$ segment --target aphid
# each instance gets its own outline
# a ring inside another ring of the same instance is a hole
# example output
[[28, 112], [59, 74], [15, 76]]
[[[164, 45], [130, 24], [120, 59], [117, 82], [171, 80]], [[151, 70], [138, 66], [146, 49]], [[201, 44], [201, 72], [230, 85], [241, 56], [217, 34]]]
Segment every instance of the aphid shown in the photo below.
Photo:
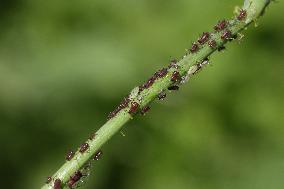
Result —
[[52, 177], [50, 176], [48, 176], [46, 182], [46, 184], [50, 183], [52, 181]]
[[83, 175], [82, 174], [80, 171], [76, 171], [70, 178], [67, 184], [69, 188], [74, 188], [72, 187], [76, 184], [75, 183], [79, 181]]
[[127, 97], [124, 97], [122, 101], [120, 102], [119, 106], [119, 110], [120, 110], [128, 106], [129, 100], [130, 102], [129, 96], [125, 96]]
[[171, 77], [171, 81], [175, 82], [180, 79], [180, 75], [178, 71], [174, 71]]
[[131, 102], [131, 104], [130, 108], [128, 112], [129, 113], [131, 114], [136, 113], [137, 109], [138, 109], [139, 105], [138, 103], [134, 101], [135, 102]]
[[157, 78], [162, 78], [167, 75], [168, 71], [168, 69], [166, 68], [162, 68], [162, 69], [157, 71], [157, 72], [154, 73], [154, 77]]
[[231, 39], [232, 34], [230, 30], [226, 30], [222, 33], [221, 38], [223, 40], [227, 40]]
[[66, 156], [66, 160], [69, 161], [73, 158], [75, 154], [73, 150], [69, 150]]
[[89, 140], [94, 140], [95, 139], [97, 134], [95, 133], [91, 133], [91, 136], [90, 134]]
[[82, 176], [83, 176], [81, 172], [80, 171], [76, 171], [70, 178], [71, 179], [75, 181], [75, 182], [79, 181]]
[[61, 189], [62, 187], [61, 188], [62, 183], [61, 185], [61, 180], [60, 179], [56, 179], [54, 182], [53, 188], [56, 189]]
[[217, 31], [221, 31], [227, 27], [227, 21], [225, 20], [221, 20], [223, 21], [219, 21], [214, 27], [214, 30]]
[[212, 49], [216, 48], [217, 44], [215, 40], [211, 39], [213, 40], [209, 40], [208, 43], [209, 47], [213, 48]]
[[202, 45], [207, 42], [210, 36], [209, 32], [204, 32], [200, 37], [198, 40], [198, 42]]
[[101, 150], [98, 150], [94, 156], [93, 159], [94, 160], [98, 161], [101, 157], [103, 153]]
[[145, 82], [143, 86], [146, 90], [148, 88], [151, 87], [154, 83], [156, 78], [154, 77], [152, 77], [148, 79], [149, 80]]
[[197, 52], [199, 48], [197, 43], [193, 42], [195, 43], [192, 43], [192, 45], [190, 49], [190, 52], [193, 53]]
[[179, 90], [179, 86], [175, 85], [168, 87], [168, 90]]
[[144, 113], [147, 113], [150, 109], [150, 107], [148, 106], [146, 106], [141, 109], [141, 114], [144, 115], [146, 114]]
[[241, 9], [238, 16], [237, 15], [237, 19], [241, 21], [242, 20], [246, 18], [247, 14], [246, 10]]
[[158, 99], [160, 100], [164, 100], [166, 97], [166, 93], [164, 92], [160, 92], [158, 95]]
[[89, 144], [88, 143], [85, 143], [81, 144], [79, 151], [82, 153], [83, 153], [89, 148]]

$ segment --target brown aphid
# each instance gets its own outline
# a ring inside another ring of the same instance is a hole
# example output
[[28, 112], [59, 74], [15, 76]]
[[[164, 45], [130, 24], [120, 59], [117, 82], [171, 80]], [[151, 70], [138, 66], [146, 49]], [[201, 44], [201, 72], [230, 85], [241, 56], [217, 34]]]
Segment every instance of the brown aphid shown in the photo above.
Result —
[[174, 71], [171, 77], [171, 81], [175, 82], [179, 80], [180, 79], [180, 75], [178, 71]]
[[198, 44], [194, 42], [193, 44], [192, 42], [192, 45], [190, 49], [190, 52], [193, 53], [197, 52], [199, 48]]
[[210, 33], [208, 32], [204, 32], [200, 37], [198, 40], [198, 41], [201, 45], [205, 44], [208, 40], [210, 36]]
[[46, 182], [46, 184], [50, 183], [52, 181], [52, 177], [50, 176], [48, 176]]
[[224, 30], [227, 26], [227, 21], [225, 20], [221, 20], [223, 21], [219, 21], [214, 27], [215, 32], [216, 31], [220, 31]]
[[129, 110], [128, 113], [132, 114], [137, 112], [138, 107], [139, 109], [139, 104], [138, 103], [134, 101], [135, 102], [131, 102], [131, 105]]
[[160, 100], [164, 100], [166, 97], [166, 93], [164, 92], [160, 92], [158, 95], [158, 99]]
[[69, 150], [66, 156], [66, 160], [69, 161], [73, 158], [75, 154], [73, 150]]
[[94, 156], [93, 159], [94, 160], [98, 161], [101, 157], [103, 153], [101, 150], [98, 150]]
[[240, 21], [246, 18], [247, 14], [246, 10], [241, 9], [238, 16], [237, 17], [238, 20]]
[[81, 144], [79, 151], [79, 152], [83, 153], [89, 148], [89, 144], [88, 143], [85, 143]]
[[175, 85], [168, 87], [168, 90], [179, 90], [179, 86]]
[[56, 189], [61, 189], [62, 187], [62, 185], [61, 187], [62, 183], [60, 179], [56, 179], [54, 182], [53, 188]]
[[230, 30], [226, 30], [222, 33], [221, 38], [223, 40], [227, 40], [231, 39], [232, 34]]
[[212, 48], [212, 49], [216, 48], [217, 44], [215, 40], [211, 39], [213, 40], [209, 40], [208, 42], [208, 46]]
[[162, 78], [167, 75], [168, 71], [168, 69], [166, 68], [162, 68], [162, 69], [157, 71], [157, 72], [154, 73], [154, 77], [157, 78]]
[[81, 171], [77, 171], [69, 178], [75, 181], [76, 182], [80, 180], [83, 175], [82, 175]]
[[80, 171], [76, 171], [70, 178], [67, 184], [69, 188], [74, 188], [72, 187], [76, 184], [75, 183], [79, 181], [83, 175], [82, 174]]
[[150, 78], [144, 83], [143, 87], [146, 89], [150, 87], [154, 84], [156, 77], [152, 77]]
[[150, 110], [150, 107], [148, 106], [146, 106], [141, 109], [141, 114], [144, 115]]

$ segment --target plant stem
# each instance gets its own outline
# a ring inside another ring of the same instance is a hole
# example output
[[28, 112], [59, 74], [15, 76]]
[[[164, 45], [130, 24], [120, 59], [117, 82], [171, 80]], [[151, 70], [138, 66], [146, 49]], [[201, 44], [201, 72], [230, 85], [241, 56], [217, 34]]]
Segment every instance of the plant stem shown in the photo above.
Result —
[[132, 119], [133, 113], [129, 113], [132, 107], [130, 103], [137, 102], [139, 105], [139, 109], [143, 109], [145, 107], [159, 95], [162, 91], [166, 91], [170, 86], [178, 84], [172, 78], [174, 72], [178, 72], [183, 79], [182, 82], [195, 73], [206, 64], [205, 59], [214, 52], [219, 49], [231, 39], [223, 39], [222, 37], [225, 31], [230, 31], [230, 36], [237, 36], [241, 30], [245, 29], [250, 24], [263, 14], [265, 9], [272, 0], [245, 0], [242, 10], [245, 10], [246, 14], [244, 19], [237, 19], [237, 17], [227, 22], [227, 26], [225, 30], [218, 31], [210, 33], [210, 40], [217, 42], [214, 46], [209, 46], [207, 42], [204, 44], [199, 46], [198, 50], [187, 54], [180, 60], [176, 64], [176, 66], [168, 68], [166, 74], [162, 77], [155, 78], [152, 84], [140, 91], [138, 87], [134, 88], [130, 94], [129, 99], [126, 106], [120, 109], [95, 133], [95, 137], [87, 140], [89, 147], [87, 151], [83, 153], [77, 151], [74, 156], [70, 161], [66, 161], [63, 165], [52, 177], [51, 181], [43, 186], [42, 189], [54, 189], [54, 182], [57, 178], [61, 180], [61, 187], [66, 186], [66, 184], [72, 175], [83, 167], [86, 163], [90, 161], [103, 144], [107, 142], [112, 136], [120, 130], [125, 123]]

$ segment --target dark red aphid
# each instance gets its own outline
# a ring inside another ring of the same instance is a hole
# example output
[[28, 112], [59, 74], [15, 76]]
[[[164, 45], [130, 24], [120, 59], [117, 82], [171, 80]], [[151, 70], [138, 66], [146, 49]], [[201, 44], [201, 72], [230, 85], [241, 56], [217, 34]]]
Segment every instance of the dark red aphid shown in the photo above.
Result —
[[144, 83], [143, 87], [146, 89], [152, 86], [154, 83], [156, 79], [156, 77], [152, 77], [150, 78]]
[[162, 78], [167, 75], [168, 71], [168, 69], [166, 68], [162, 68], [161, 70], [157, 71], [154, 75], [155, 78]]
[[217, 44], [215, 40], [211, 39], [213, 40], [209, 40], [208, 43], [209, 47], [213, 48], [212, 49], [216, 48]]
[[197, 52], [199, 48], [198, 44], [194, 42], [191, 47], [190, 50], [191, 53], [193, 53]]
[[148, 106], [146, 106], [141, 109], [141, 114], [144, 115], [146, 114], [144, 113], [147, 113], [150, 109], [150, 107]]
[[138, 109], [139, 105], [138, 103], [134, 101], [135, 102], [131, 102], [131, 104], [130, 108], [128, 112], [129, 113], [131, 114], [136, 113], [137, 109]]
[[80, 171], [76, 171], [70, 178], [67, 184], [69, 188], [73, 188], [74, 184], [80, 180], [83, 175], [82, 174]]
[[223, 21], [219, 21], [214, 27], [215, 32], [216, 31], [220, 31], [224, 30], [227, 26], [227, 21], [225, 20], [221, 20]]
[[160, 100], [164, 100], [166, 97], [166, 93], [164, 92], [162, 92], [158, 94], [158, 99]]
[[48, 176], [46, 182], [46, 184], [50, 183], [52, 181], [52, 177], [50, 176]]
[[89, 148], [89, 144], [88, 143], [85, 143], [81, 144], [79, 151], [82, 153], [83, 153]]
[[180, 75], [178, 71], [174, 71], [171, 77], [171, 81], [175, 82], [179, 80], [180, 79]]
[[200, 37], [198, 40], [198, 42], [202, 45], [207, 42], [210, 36], [209, 32], [204, 32]]
[[221, 38], [223, 40], [227, 40], [231, 39], [232, 34], [230, 30], [226, 30], [222, 33]]
[[123, 99], [118, 106], [114, 111], [110, 112], [107, 118], [109, 120], [113, 118], [118, 112], [127, 107], [130, 100], [129, 97], [129, 95], [123, 98]]
[[77, 171], [69, 178], [75, 181], [76, 182], [80, 180], [83, 175], [82, 174], [80, 171]]
[[75, 154], [73, 150], [69, 150], [66, 156], [66, 160], [69, 161], [73, 158]]
[[93, 158], [93, 160], [94, 160], [98, 161], [101, 157], [103, 153], [100, 149], [99, 151], [97, 151]]
[[179, 90], [179, 86], [175, 85], [168, 87], [168, 90]]
[[238, 16], [237, 15], [237, 19], [241, 21], [242, 20], [246, 18], [247, 14], [247, 12], [245, 10], [241, 9]]
[[54, 184], [53, 188], [56, 189], [61, 189], [62, 187], [61, 186], [62, 184], [60, 179], [56, 179], [54, 182]]

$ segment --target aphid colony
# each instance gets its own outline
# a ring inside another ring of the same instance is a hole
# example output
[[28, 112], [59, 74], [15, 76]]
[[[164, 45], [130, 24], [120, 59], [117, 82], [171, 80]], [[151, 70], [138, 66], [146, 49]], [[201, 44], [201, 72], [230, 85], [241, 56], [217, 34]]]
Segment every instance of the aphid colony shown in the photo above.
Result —
[[[168, 88], [168, 90], [178, 90], [179, 88], [178, 84], [183, 83], [184, 78], [189, 76], [181, 76], [178, 70], [179, 66], [177, 60], [173, 59], [170, 63], [167, 68], [163, 68], [154, 73], [147, 81], [138, 87], [138, 96], [146, 89], [150, 88], [155, 82], [157, 80], [166, 76], [170, 73], [170, 80], [172, 83]], [[128, 95], [121, 102], [115, 110], [109, 113], [108, 120], [109, 120], [116, 116], [122, 109], [129, 108], [128, 113], [132, 115], [137, 113], [140, 109], [140, 113], [143, 115], [150, 110], [150, 107], [148, 106], [141, 107], [139, 103]], [[219, 52], [225, 48], [222, 44], [219, 48], [217, 42], [213, 39], [211, 39], [211, 34], [208, 32], [203, 32], [201, 36], [198, 38], [197, 42], [193, 42], [191, 47], [189, 49], [189, 53], [197, 53], [204, 45], [208, 45], [211, 49], [216, 49], [216, 47]], [[232, 40], [236, 36], [232, 36], [232, 32], [228, 29], [229, 22], [225, 20], [220, 20], [214, 27], [215, 32], [221, 33], [220, 37], [223, 41]], [[78, 170], [68, 179], [67, 185], [69, 188], [73, 188], [83, 176], [82, 172]], [[209, 62], [208, 58], [205, 59], [195, 65], [195, 70], [194, 68], [193, 74], [197, 73], [203, 66], [208, 64]], [[53, 187], [55, 189], [61, 189], [63, 185], [62, 181], [58, 178], [54, 178]], [[248, 13], [244, 10], [239, 10], [239, 15], [235, 18], [239, 21], [243, 21], [246, 17]], [[83, 154], [89, 149], [90, 145], [86, 142], [81, 144], [78, 151]], [[75, 151], [69, 150], [65, 158], [67, 161], [71, 161], [75, 155]], [[100, 149], [95, 154], [92, 159], [96, 161], [99, 160], [103, 153]], [[160, 100], [164, 100], [166, 96], [164, 89], [156, 96]], [[89, 137], [89, 141], [95, 139], [96, 133], [94, 133]], [[53, 179], [52, 177], [48, 177], [46, 183], [50, 183]]]
[[[70, 177], [67, 183], [67, 186], [72, 189], [73, 188], [75, 187], [78, 182], [79, 181], [80, 181], [83, 176], [87, 176], [88, 175], [84, 175], [80, 170], [78, 170], [71, 176]], [[78, 150], [78, 152], [82, 154], [86, 153], [89, 148], [89, 144], [86, 142], [81, 144]], [[57, 178], [57, 179], [54, 180], [53, 184], [53, 188], [56, 189], [62, 189], [62, 185], [63, 185], [61, 180]], [[75, 153], [73, 150], [69, 150], [65, 158], [67, 161], [71, 161], [75, 155]], [[103, 153], [101, 150], [98, 150], [95, 154], [92, 159], [98, 161], [101, 157]], [[96, 133], [92, 133], [90, 137], [89, 136], [89, 140], [91, 140], [95, 139]], [[46, 183], [49, 184], [53, 179], [50, 175], [47, 179]]]

